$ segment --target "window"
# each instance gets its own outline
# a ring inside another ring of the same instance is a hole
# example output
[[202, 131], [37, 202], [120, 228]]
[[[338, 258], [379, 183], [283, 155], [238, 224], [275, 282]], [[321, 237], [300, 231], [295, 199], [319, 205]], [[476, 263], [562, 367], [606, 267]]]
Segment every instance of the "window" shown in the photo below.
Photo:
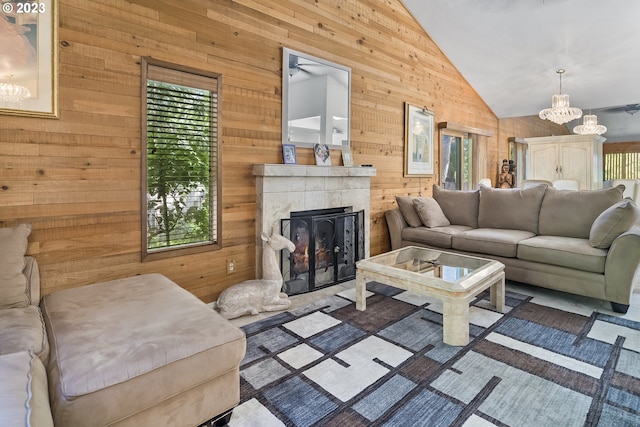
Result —
[[476, 188], [481, 178], [487, 178], [486, 169], [487, 137], [492, 136], [492, 132], [452, 123], [442, 122], [438, 124], [440, 136], [440, 163], [441, 167], [440, 184], [443, 188], [468, 191]]
[[142, 188], [143, 258], [168, 253], [174, 255], [206, 250], [219, 246], [220, 225], [219, 200], [220, 191], [218, 134], [219, 122], [218, 104], [220, 91], [220, 77], [149, 60], [144, 60], [143, 65], [143, 143]]
[[604, 180], [625, 179], [640, 179], [640, 152], [613, 152], [613, 153], [604, 153]]

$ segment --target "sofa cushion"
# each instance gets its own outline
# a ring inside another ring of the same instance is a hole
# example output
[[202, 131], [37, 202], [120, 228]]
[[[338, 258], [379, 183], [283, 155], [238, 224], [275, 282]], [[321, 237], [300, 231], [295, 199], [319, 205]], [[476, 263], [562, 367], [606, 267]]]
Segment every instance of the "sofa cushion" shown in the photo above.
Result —
[[605, 264], [608, 250], [593, 248], [587, 239], [575, 238], [556, 236], [536, 236], [519, 242], [517, 255], [519, 259], [553, 265], [597, 273], [604, 273]]
[[550, 187], [546, 189], [540, 210], [539, 223], [539, 235], [570, 237], [588, 239], [592, 225], [596, 219], [602, 212], [622, 199], [622, 194], [625, 186], [619, 186], [605, 189], [573, 191], [569, 190], [558, 190]]
[[429, 228], [447, 226], [451, 224], [444, 214], [437, 201], [432, 198], [420, 198], [413, 201], [415, 210], [417, 213], [422, 223]]
[[233, 378], [245, 353], [246, 343], [244, 333], [193, 295], [160, 274], [146, 274], [132, 277], [54, 292], [42, 297], [41, 308], [51, 346], [49, 367], [50, 399], [56, 425], [73, 427], [87, 425], [86, 420], [96, 420], [102, 425], [109, 425], [186, 392], [194, 387], [231, 373]]
[[25, 255], [27, 248], [27, 240], [32, 228], [29, 225], [23, 224], [16, 227], [8, 228], [0, 228], [0, 308], [25, 307], [30, 304], [28, 284], [23, 272], [25, 265]]
[[473, 229], [471, 227], [458, 225], [450, 225], [447, 226], [431, 228], [423, 227], [412, 228], [408, 227], [402, 230], [402, 240], [408, 241], [440, 248], [452, 248], [452, 236], [456, 235], [465, 231]]
[[589, 241], [592, 246], [596, 248], [606, 249], [610, 247], [614, 240], [620, 235], [629, 229], [636, 220], [637, 210], [634, 204], [631, 200], [625, 199], [615, 204], [604, 211], [596, 218], [590, 230]]
[[482, 186], [479, 190], [480, 196], [478, 218], [478, 227], [529, 231], [538, 234], [538, 218], [546, 187], [542, 186], [535, 186], [527, 188], [498, 189]]
[[450, 190], [443, 189], [436, 185], [433, 185], [433, 197], [438, 203], [447, 219], [454, 225], [462, 225], [474, 228], [478, 228], [478, 214], [479, 190], [470, 191]]
[[507, 257], [516, 257], [518, 242], [536, 235], [530, 231], [487, 228], [478, 228], [459, 233], [452, 236], [452, 247], [457, 250]]
[[29, 305], [26, 307], [20, 307], [0, 310], [0, 354], [7, 354], [24, 350], [31, 351], [39, 357], [45, 365], [48, 363], [49, 347], [41, 314], [38, 306]]
[[15, 353], [0, 355], [0, 426], [54, 427], [49, 401], [47, 387], [47, 375], [42, 361], [33, 353], [26, 351], [15, 352]]
[[421, 220], [416, 211], [414, 207], [414, 198], [410, 196], [396, 196], [396, 200], [399, 208], [405, 220], [410, 227], [419, 227], [423, 225]]

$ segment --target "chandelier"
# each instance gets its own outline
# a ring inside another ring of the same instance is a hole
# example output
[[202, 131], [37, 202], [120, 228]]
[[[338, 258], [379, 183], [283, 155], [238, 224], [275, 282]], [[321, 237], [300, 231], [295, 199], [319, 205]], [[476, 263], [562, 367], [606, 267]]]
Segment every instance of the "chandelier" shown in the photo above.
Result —
[[559, 74], [560, 80], [560, 93], [557, 95], [553, 95], [552, 100], [552, 107], [540, 111], [539, 118], [549, 120], [557, 124], [562, 124], [567, 123], [582, 116], [582, 111], [578, 108], [570, 107], [569, 100], [569, 95], [565, 94], [562, 94], [562, 74], [566, 71], [563, 69], [559, 69], [555, 72]]
[[606, 132], [608, 130], [605, 126], [597, 124], [597, 116], [590, 114], [584, 116], [582, 125], [576, 126], [573, 128], [573, 132], [577, 134], [584, 135], [600, 135]]
[[[21, 105], [23, 100], [32, 96], [29, 89], [23, 86], [11, 83], [0, 83], [0, 103], [6, 104]], [[14, 76], [10, 75], [5, 77], [10, 80]]]

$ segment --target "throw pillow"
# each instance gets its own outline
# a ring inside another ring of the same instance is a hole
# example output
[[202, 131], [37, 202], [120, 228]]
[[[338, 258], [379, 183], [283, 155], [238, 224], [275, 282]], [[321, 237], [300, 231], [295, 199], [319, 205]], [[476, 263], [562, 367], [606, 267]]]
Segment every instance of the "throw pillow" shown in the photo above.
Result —
[[467, 191], [443, 189], [434, 184], [433, 189], [433, 197], [437, 202], [448, 220], [454, 225], [464, 225], [474, 228], [478, 228], [478, 216], [479, 194], [479, 190]]
[[483, 228], [508, 229], [528, 231], [538, 234], [538, 218], [546, 187], [545, 185], [526, 188], [496, 189], [488, 187], [480, 187], [480, 196], [478, 218], [478, 227]]
[[424, 198], [422, 199], [414, 199], [414, 204], [415, 210], [420, 218], [422, 223], [429, 228], [451, 225], [448, 219], [447, 219], [437, 201], [432, 198]]
[[409, 196], [396, 196], [396, 200], [399, 208], [405, 220], [410, 227], [419, 227], [423, 225], [414, 207], [413, 198]]
[[28, 307], [29, 303], [29, 292], [26, 278], [22, 272], [25, 266], [25, 261], [24, 257], [27, 249], [27, 239], [31, 231], [31, 226], [23, 224], [12, 228], [0, 228], [0, 308]]
[[589, 241], [594, 248], [605, 249], [609, 248], [615, 239], [630, 228], [636, 219], [636, 211], [634, 203], [631, 200], [625, 199], [604, 210], [595, 220], [590, 230]]

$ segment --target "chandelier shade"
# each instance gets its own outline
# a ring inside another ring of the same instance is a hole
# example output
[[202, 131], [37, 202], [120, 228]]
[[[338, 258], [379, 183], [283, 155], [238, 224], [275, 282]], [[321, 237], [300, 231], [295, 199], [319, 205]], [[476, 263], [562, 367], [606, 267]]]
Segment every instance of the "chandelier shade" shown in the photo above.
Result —
[[544, 120], [549, 120], [557, 124], [564, 124], [581, 117], [582, 115], [582, 110], [574, 107], [570, 107], [569, 96], [568, 94], [562, 94], [562, 74], [566, 71], [563, 69], [559, 69], [556, 71], [559, 75], [560, 79], [560, 94], [552, 96], [552, 107], [540, 111], [539, 117]]
[[23, 100], [31, 97], [31, 93], [27, 88], [23, 86], [10, 83], [0, 83], [0, 103], [17, 105], [21, 105]]
[[582, 125], [576, 126], [572, 129], [575, 134], [586, 135], [600, 135], [606, 132], [608, 130], [605, 126], [597, 124], [597, 116], [589, 114], [584, 116]]

